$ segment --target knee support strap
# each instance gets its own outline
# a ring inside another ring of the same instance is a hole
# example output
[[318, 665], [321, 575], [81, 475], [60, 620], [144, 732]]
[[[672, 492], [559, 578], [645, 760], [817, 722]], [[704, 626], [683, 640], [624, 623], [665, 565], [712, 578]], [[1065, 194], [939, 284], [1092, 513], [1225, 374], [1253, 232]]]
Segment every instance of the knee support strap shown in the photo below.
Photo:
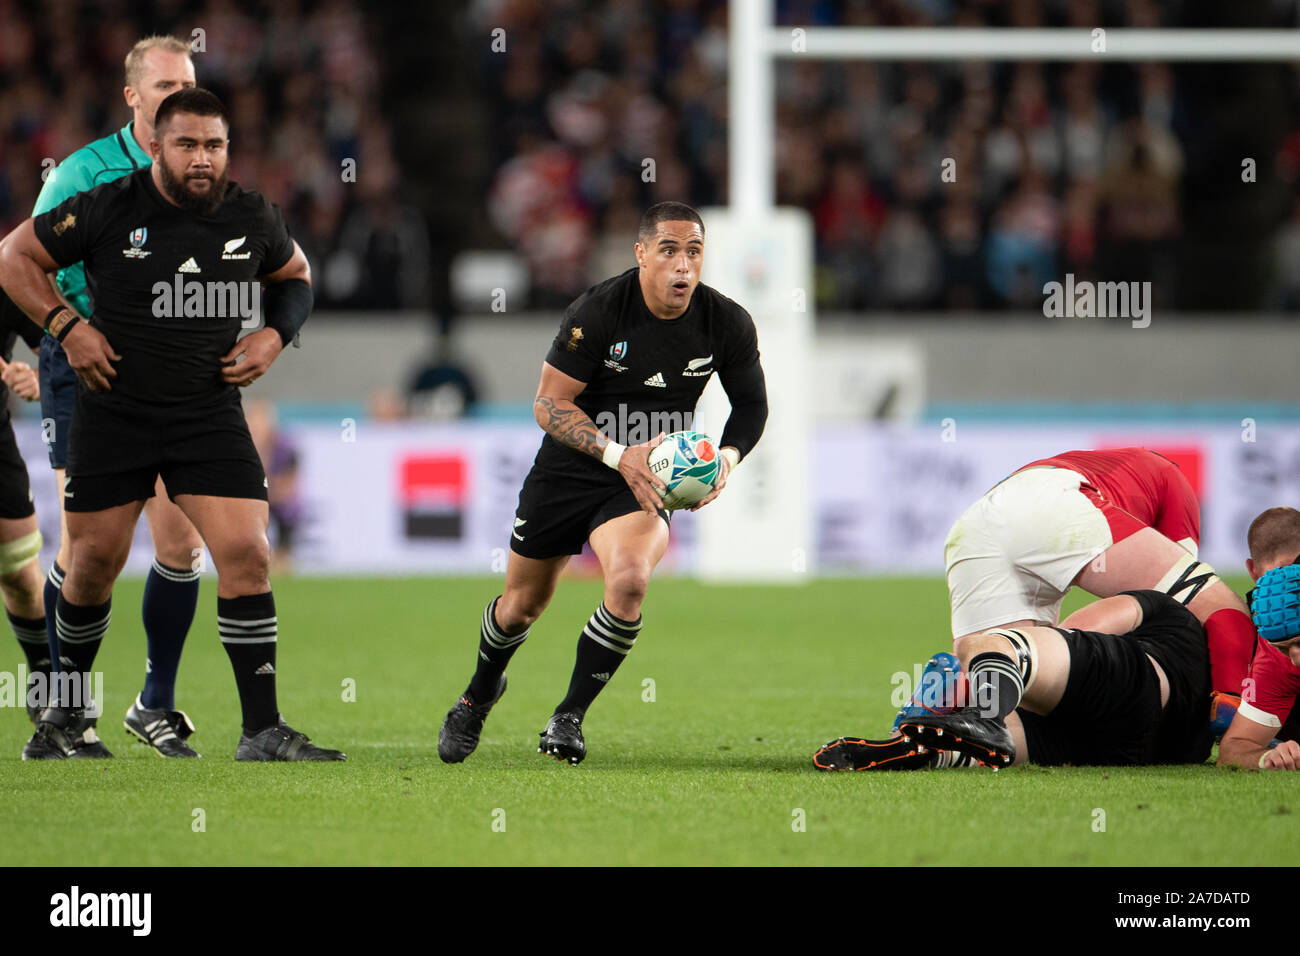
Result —
[[1036, 645], [1031, 635], [1026, 634], [1016, 629], [999, 628], [991, 630], [985, 633], [1000, 636], [1011, 644], [1023, 682], [1026, 691], [1031, 687], [1036, 675], [1037, 652]]
[[1167, 594], [1186, 607], [1203, 589], [1220, 580], [1215, 571], [1210, 565], [1198, 561], [1189, 554], [1180, 557], [1156, 585], [1154, 589]]
[[11, 541], [0, 544], [0, 575], [7, 575], [16, 572], [38, 556], [43, 542], [41, 534], [38, 530]]

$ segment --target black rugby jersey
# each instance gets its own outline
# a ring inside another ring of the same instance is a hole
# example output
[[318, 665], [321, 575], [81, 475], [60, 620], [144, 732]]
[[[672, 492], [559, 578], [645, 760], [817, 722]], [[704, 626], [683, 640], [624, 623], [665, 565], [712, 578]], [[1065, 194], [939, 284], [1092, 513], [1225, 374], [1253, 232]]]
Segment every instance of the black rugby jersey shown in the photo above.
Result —
[[[734, 408], [723, 436], [713, 436], [720, 447], [732, 444], [744, 457], [758, 440], [766, 414], [766, 397], [754, 323], [747, 311], [730, 299], [702, 283], [698, 285], [684, 314], [671, 320], [657, 318], [646, 306], [639, 283], [639, 269], [635, 267], [592, 287], [569, 306], [546, 358], [550, 365], [587, 385], [574, 401], [609, 439], [628, 445], [643, 443], [659, 434], [693, 427], [694, 410], [702, 391], [715, 371]], [[567, 471], [581, 467], [619, 478], [598, 460], [559, 443], [546, 434], [536, 461], [539, 466]], [[744, 428], [733, 428], [737, 408], [762, 404], [757, 423], [747, 419]]]
[[[1117, 638], [1113, 635], [1101, 635], [1104, 639], [1132, 642], [1157, 663], [1165, 674], [1169, 688], [1169, 700], [1159, 719], [1152, 761], [1160, 763], [1196, 763], [1204, 761], [1209, 754], [1212, 742], [1209, 705], [1212, 688], [1206, 635], [1202, 625], [1188, 609], [1166, 593], [1154, 590], [1133, 590], [1120, 592], [1139, 601], [1143, 620], [1134, 630]], [[1099, 702], [1098, 709], [1108, 706]]]
[[[229, 182], [222, 203], [208, 216], [173, 205], [158, 192], [148, 168], [77, 194], [33, 220], [37, 238], [60, 267], [83, 261], [93, 310], [90, 320], [121, 356], [109, 393], [96, 394], [95, 402], [162, 408], [185, 405], [191, 408], [237, 400], [238, 388], [220, 380], [220, 358], [234, 346], [242, 327], [257, 328], [261, 319], [259, 277], [284, 267], [293, 255], [293, 245], [278, 208], [256, 193]], [[78, 384], [83, 399], [88, 390]]]

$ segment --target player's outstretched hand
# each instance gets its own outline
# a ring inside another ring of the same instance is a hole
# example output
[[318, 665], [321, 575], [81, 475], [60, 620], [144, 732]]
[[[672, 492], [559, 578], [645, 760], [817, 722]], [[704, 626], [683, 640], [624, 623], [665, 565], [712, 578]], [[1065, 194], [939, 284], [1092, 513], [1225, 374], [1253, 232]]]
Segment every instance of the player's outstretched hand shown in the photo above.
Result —
[[245, 388], [264, 375], [284, 347], [279, 332], [265, 328], [241, 338], [221, 360], [223, 366], [221, 376], [224, 382]]
[[27, 363], [19, 361], [15, 362], [6, 362], [0, 358], [0, 380], [16, 395], [26, 401], [36, 401], [40, 398], [38, 374]]
[[1280, 743], [1266, 754], [1261, 765], [1264, 769], [1287, 770], [1295, 770], [1300, 769], [1300, 744], [1293, 740], [1288, 740]]
[[725, 455], [720, 455], [720, 471], [718, 479], [711, 492], [688, 510], [696, 511], [713, 501], [718, 496], [725, 486], [730, 469], [730, 459]]
[[663, 442], [665, 435], [661, 432], [657, 437], [643, 444], [629, 446], [624, 450], [620, 459], [618, 469], [644, 510], [652, 514], [663, 508], [662, 496], [666, 491], [666, 485], [652, 474], [648, 465], [648, 458], [650, 451]]
[[62, 344], [70, 366], [91, 391], [109, 391], [113, 380], [118, 376], [111, 362], [121, 361], [121, 356], [115, 352], [104, 335], [85, 321], [79, 321], [66, 335]]

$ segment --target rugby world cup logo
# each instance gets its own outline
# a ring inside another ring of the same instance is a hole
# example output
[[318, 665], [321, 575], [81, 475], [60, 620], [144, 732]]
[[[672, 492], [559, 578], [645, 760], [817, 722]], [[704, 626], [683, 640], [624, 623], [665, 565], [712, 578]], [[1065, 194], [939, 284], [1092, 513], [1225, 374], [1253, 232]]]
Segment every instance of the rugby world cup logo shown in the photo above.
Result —
[[140, 248], [147, 242], [147, 227], [140, 227], [131, 232], [129, 238], [130, 245], [134, 248]]
[[620, 360], [626, 355], [628, 350], [626, 341], [621, 341], [614, 344], [610, 347], [610, 356], [616, 361]]

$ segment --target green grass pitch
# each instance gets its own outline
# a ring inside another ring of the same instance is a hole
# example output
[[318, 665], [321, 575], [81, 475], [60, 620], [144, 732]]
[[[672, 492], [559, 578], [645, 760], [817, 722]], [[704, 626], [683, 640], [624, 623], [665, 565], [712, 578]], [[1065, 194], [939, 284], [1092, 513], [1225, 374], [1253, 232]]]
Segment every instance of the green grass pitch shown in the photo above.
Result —
[[[1254, 865], [1293, 864], [1288, 816], [1300, 806], [1295, 775], [1224, 771], [1213, 767], [968, 770], [878, 774], [818, 774], [809, 759], [821, 742], [844, 734], [881, 736], [893, 715], [890, 678], [948, 645], [946, 592], [942, 580], [818, 580], [791, 588], [716, 587], [670, 578], [653, 582], [639, 644], [587, 717], [588, 760], [574, 768], [536, 754], [537, 734], [567, 685], [577, 633], [601, 596], [599, 580], [568, 578], [511, 667], [511, 688], [489, 719], [479, 751], [461, 766], [443, 766], [435, 754], [439, 721], [470, 675], [481, 609], [501, 580], [486, 579], [286, 580], [278, 583], [280, 703], [288, 721], [321, 743], [347, 750], [347, 764], [237, 766], [238, 711], [233, 678], [215, 635], [215, 584], [207, 579], [181, 671], [177, 701], [195, 720], [200, 761], [164, 761], [126, 736], [119, 723], [143, 676], [144, 641], [138, 614], [141, 581], [123, 581], [117, 589], [113, 628], [99, 658], [107, 692], [101, 733], [116, 760], [25, 764], [17, 758], [30, 729], [21, 709], [0, 709], [0, 831], [24, 836], [0, 844], [0, 865], [840, 865], [1224, 865], [1250, 846]], [[11, 640], [0, 670], [16, 671], [21, 656]], [[347, 680], [355, 681], [355, 701], [344, 700]], [[76, 826], [50, 826], [50, 819], [76, 819]]]

